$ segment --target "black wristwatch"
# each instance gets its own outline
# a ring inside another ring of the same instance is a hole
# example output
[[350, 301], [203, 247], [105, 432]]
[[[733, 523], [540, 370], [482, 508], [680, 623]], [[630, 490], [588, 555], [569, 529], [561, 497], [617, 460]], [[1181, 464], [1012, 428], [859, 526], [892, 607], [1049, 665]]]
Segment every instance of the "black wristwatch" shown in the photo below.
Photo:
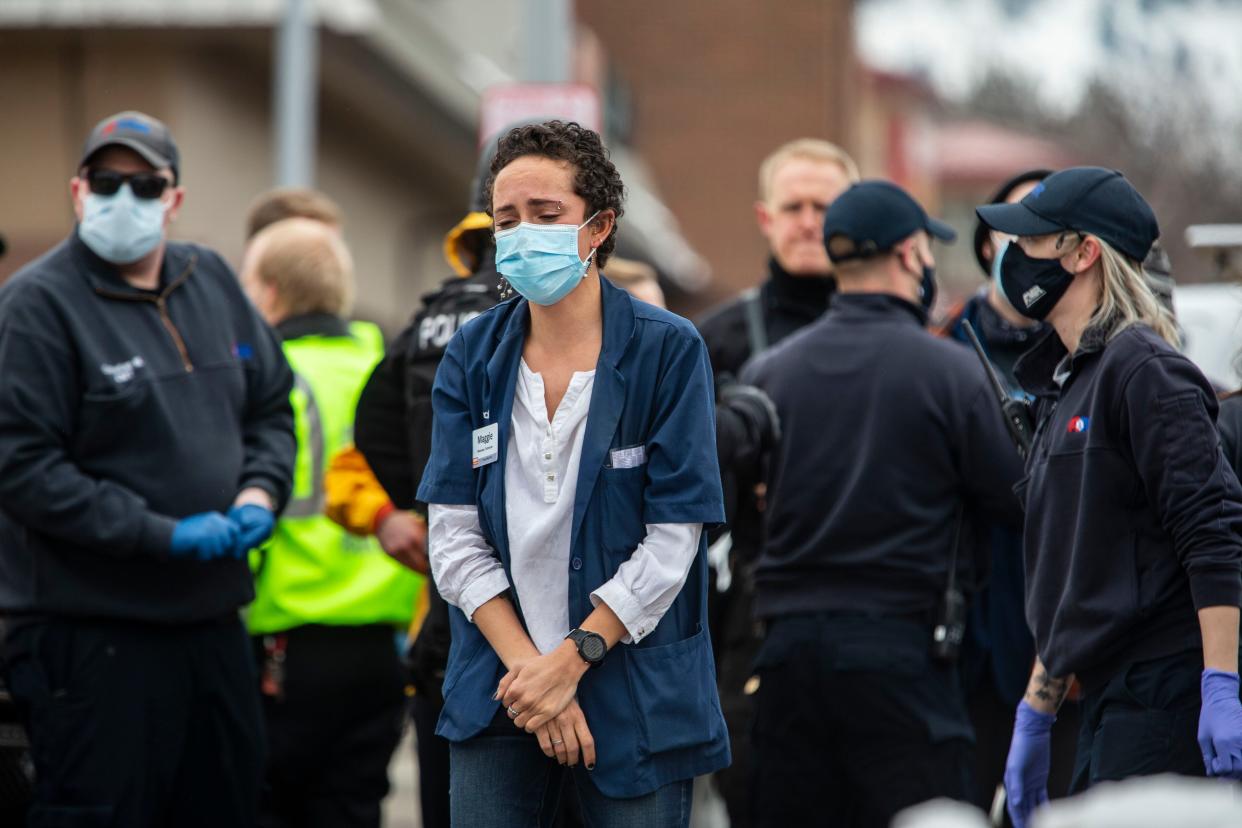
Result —
[[591, 667], [596, 667], [600, 665], [607, 653], [607, 646], [604, 638], [597, 633], [580, 629], [574, 629], [565, 638], [575, 643], [579, 656]]

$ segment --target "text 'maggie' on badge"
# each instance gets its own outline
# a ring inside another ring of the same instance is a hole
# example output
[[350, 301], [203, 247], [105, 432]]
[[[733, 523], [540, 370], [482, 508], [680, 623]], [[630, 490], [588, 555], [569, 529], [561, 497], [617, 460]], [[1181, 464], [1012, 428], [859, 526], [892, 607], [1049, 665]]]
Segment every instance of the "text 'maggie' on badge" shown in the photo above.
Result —
[[498, 458], [498, 424], [495, 423], [472, 431], [472, 468], [477, 468], [495, 462]]

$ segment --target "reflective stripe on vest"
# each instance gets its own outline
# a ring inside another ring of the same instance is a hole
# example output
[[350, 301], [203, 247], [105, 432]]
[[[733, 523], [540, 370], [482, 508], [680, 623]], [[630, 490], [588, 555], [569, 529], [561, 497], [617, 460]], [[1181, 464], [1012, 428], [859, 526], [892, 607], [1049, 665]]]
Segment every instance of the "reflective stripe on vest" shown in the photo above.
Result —
[[352, 441], [354, 411], [363, 386], [382, 354], [382, 336], [374, 325], [351, 323], [351, 336], [304, 336], [286, 341], [282, 347], [296, 377], [291, 396], [298, 444], [292, 498], [278, 522], [273, 538], [264, 546], [262, 567], [256, 574], [256, 599], [247, 616], [251, 633], [266, 634], [305, 624], [353, 625], [383, 623], [407, 626], [423, 578], [399, 565], [386, 556], [374, 538], [353, 536], [323, 515], [325, 496], [323, 478], [328, 459]]

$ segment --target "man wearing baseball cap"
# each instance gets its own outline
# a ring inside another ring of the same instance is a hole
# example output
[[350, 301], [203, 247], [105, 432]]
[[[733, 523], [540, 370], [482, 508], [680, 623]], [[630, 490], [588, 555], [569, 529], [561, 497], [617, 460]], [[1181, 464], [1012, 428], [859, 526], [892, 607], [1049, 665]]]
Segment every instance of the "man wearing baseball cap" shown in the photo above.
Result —
[[254, 825], [265, 748], [248, 638], [237, 612], [254, 597], [246, 553], [266, 539], [289, 493], [295, 447], [289, 398], [293, 378], [275, 337], [250, 304], [227, 264], [209, 248], [167, 241], [167, 232], [185, 197], [176, 145], [164, 124], [142, 113], [124, 112], [103, 120], [89, 135], [70, 185], [77, 225], [65, 240], [0, 287], [0, 534], [20, 539], [0, 546], [0, 608], [9, 630], [3, 646], [7, 681], [28, 725], [38, 782], [29, 825]]
[[777, 407], [785, 432], [769, 463], [767, 538], [756, 571], [756, 611], [767, 623], [766, 639], [756, 661], [759, 677], [756, 728], [759, 825], [885, 826], [903, 808], [934, 797], [972, 798], [973, 733], [957, 678], [954, 646], [961, 629], [962, 593], [974, 577], [969, 554], [957, 552], [974, 516], [984, 513], [1018, 519], [1018, 503], [1010, 491], [1021, 469], [981, 367], [970, 353], [926, 331], [926, 308], [935, 284], [931, 240], [951, 241], [955, 234], [898, 187], [885, 181], [864, 181], [848, 189], [826, 211], [824, 237], [840, 290], [827, 315], [751, 362], [740, 379], [766, 391]]

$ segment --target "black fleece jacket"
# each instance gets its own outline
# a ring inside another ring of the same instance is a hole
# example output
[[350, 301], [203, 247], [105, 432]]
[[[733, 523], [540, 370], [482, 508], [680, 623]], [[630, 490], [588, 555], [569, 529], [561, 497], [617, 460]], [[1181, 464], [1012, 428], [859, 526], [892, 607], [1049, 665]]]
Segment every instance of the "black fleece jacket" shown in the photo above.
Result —
[[[896, 296], [844, 292], [822, 318], [756, 358], [742, 372], [741, 381], [764, 389], [776, 405], [783, 433], [768, 470], [767, 538], [756, 569], [757, 613], [765, 617], [826, 611], [888, 615], [924, 614], [938, 602], [947, 582], [959, 508], [968, 519], [987, 515], [1016, 523], [1022, 515], [1011, 488], [1021, 475], [1021, 464], [1008, 436], [985, 373], [972, 353], [925, 330], [922, 310]], [[963, 576], [971, 575], [970, 555], [963, 551], [959, 561]]]
[[[1196, 609], [1214, 605], [1239, 606], [1242, 590], [1242, 488], [1224, 456], [1214, 424], [1218, 406], [1212, 388], [1197, 368], [1145, 325], [1133, 325], [1106, 342], [1098, 330], [1088, 330], [1072, 360], [1055, 332], [1050, 332], [1019, 360], [1015, 372], [1023, 387], [1037, 398], [1038, 427], [1025, 478], [1018, 488], [1026, 509], [1025, 538], [1027, 614], [1041, 660], [1052, 675], [1076, 674], [1090, 691], [1125, 665], [1201, 646]], [[1053, 376], [1059, 368], [1068, 374], [1059, 387]]]
[[239, 490], [253, 485], [269, 492], [280, 509], [288, 496], [295, 450], [290, 402], [292, 375], [275, 336], [248, 302], [230, 268], [215, 252], [191, 244], [167, 244], [157, 291], [131, 288], [111, 265], [93, 254], [74, 234], [0, 287], [0, 536], [14, 539], [0, 547], [0, 612], [130, 619], [164, 623], [194, 622], [234, 612], [254, 597], [247, 560], [196, 561], [170, 558], [170, 540], [177, 519], [203, 511], [227, 511]]

